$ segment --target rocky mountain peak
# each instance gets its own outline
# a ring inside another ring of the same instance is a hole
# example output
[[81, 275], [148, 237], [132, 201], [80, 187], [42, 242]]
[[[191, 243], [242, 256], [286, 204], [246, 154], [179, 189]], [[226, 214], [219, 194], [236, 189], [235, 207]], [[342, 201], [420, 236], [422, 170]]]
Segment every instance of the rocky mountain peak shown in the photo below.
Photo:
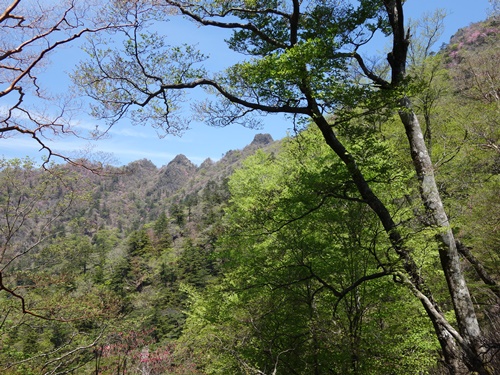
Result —
[[190, 178], [196, 173], [197, 169], [196, 165], [191, 162], [185, 155], [179, 153], [173, 160], [168, 163], [168, 165], [161, 168], [159, 173], [160, 175], [159, 181], [159, 185], [166, 189], [169, 193], [173, 193], [185, 185]]
[[274, 141], [271, 135], [266, 133], [267, 134], [258, 133], [260, 134], [256, 134], [253, 140], [250, 145], [257, 146], [264, 146], [273, 142]]
[[205, 169], [211, 167], [213, 164], [214, 166], [214, 161], [210, 158], [208, 158], [204, 160], [199, 167], [199, 169]]

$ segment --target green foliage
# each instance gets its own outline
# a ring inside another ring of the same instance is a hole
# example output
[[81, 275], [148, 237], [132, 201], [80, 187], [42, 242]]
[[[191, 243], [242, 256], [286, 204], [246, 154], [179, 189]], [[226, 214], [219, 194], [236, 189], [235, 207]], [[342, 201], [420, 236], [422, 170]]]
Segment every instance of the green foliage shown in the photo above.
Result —
[[[0, 293], [0, 363], [5, 373], [34, 374], [44, 371], [121, 373], [244, 374], [266, 373], [365, 374], [399, 374], [430, 373], [438, 360], [439, 347], [425, 311], [394, 274], [404, 269], [377, 218], [365, 203], [348, 168], [358, 168], [389, 212], [415, 264], [450, 324], [456, 324], [434, 239], [441, 231], [428, 226], [428, 217], [420, 206], [418, 186], [407, 154], [406, 135], [393, 116], [395, 96], [410, 95], [425, 128], [425, 141], [434, 158], [436, 176], [455, 231], [495, 279], [498, 266], [499, 146], [497, 50], [489, 47], [495, 33], [465, 34], [468, 39], [482, 42], [469, 54], [459, 44], [432, 57], [426, 45], [412, 47], [412, 66], [398, 90], [373, 90], [350, 66], [351, 49], [378, 29], [387, 32], [387, 20], [382, 17], [380, 2], [313, 2], [301, 17], [295, 43], [288, 33], [289, 22], [277, 12], [261, 11], [263, 6], [289, 11], [281, 2], [201, 2], [195, 11], [228, 11], [262, 29], [271, 38], [265, 40], [247, 28], [236, 30], [229, 42], [231, 48], [252, 55], [217, 78], [228, 94], [274, 107], [300, 108], [309, 93], [331, 122], [336, 135], [357, 163], [346, 167], [330, 150], [316, 130], [307, 129], [268, 151], [259, 151], [228, 179], [228, 174], [250, 150], [228, 152], [219, 163], [205, 163], [198, 169], [183, 156], [160, 170], [144, 159], [122, 168], [108, 170], [112, 177], [95, 177], [82, 172], [66, 175], [71, 167], [54, 167], [49, 174], [41, 173], [31, 161], [2, 161], [0, 170], [1, 256], [2, 285], [22, 295], [28, 311], [57, 320], [45, 321], [20, 311], [21, 300], [6, 289]], [[198, 66], [205, 58], [191, 47], [170, 47], [158, 34], [128, 34], [123, 42], [123, 53], [89, 47], [101, 65], [84, 64], [76, 77], [91, 96], [107, 96], [99, 113], [115, 120], [133, 106], [135, 119], [160, 125], [176, 109], [179, 95], [172, 92], [153, 98], [159, 87], [179, 85], [206, 75]], [[488, 337], [496, 336], [495, 285], [485, 286], [471, 264], [463, 262]], [[223, 104], [219, 107], [205, 106], [221, 124], [240, 119], [241, 112]], [[92, 198], [65, 209], [77, 190]], [[185, 122], [172, 123], [168, 131], [181, 132]], [[257, 11], [242, 12], [233, 6], [241, 5]], [[136, 104], [152, 99], [148, 110]]]
[[159, 251], [166, 250], [171, 244], [172, 240], [171, 235], [169, 231], [169, 224], [167, 216], [165, 212], [161, 212], [159, 217], [155, 222], [153, 227], [154, 233], [154, 247]]
[[[165, 185], [152, 163], [137, 162], [132, 172], [125, 168], [109, 168], [110, 177], [87, 174], [84, 170], [71, 171], [68, 167], [57, 167], [47, 173], [40, 170], [30, 161], [3, 161], [0, 179], [6, 193], [1, 197], [5, 245], [2, 283], [23, 297], [28, 311], [54, 320], [46, 321], [37, 317], [22, 314], [21, 301], [4, 291], [0, 295], [0, 307], [2, 322], [0, 326], [0, 364], [2, 372], [21, 374], [39, 373], [45, 365], [50, 372], [53, 365], [61, 371], [70, 371], [77, 367], [90, 373], [98, 361], [102, 367], [117, 370], [118, 361], [96, 357], [100, 347], [110, 344], [118, 332], [145, 332], [144, 345], [149, 345], [152, 358], [158, 355], [167, 362], [175, 361], [175, 373], [197, 374], [194, 364], [188, 366], [189, 358], [167, 359], [159, 354], [162, 347], [172, 347], [172, 342], [180, 336], [185, 319], [185, 293], [179, 290], [181, 283], [203, 289], [218, 274], [212, 253], [223, 206], [227, 198], [227, 181], [220, 175], [198, 195], [196, 191], [180, 197], [178, 206], [158, 206], [157, 202], [165, 193], [157, 194]], [[177, 174], [166, 168], [172, 190], [187, 186], [188, 179], [183, 172]], [[120, 353], [121, 360], [135, 363], [144, 347], [137, 347], [129, 353]], [[75, 200], [75, 190], [86, 199]], [[199, 233], [202, 222], [209, 226]], [[145, 223], [146, 217], [153, 217], [153, 222]], [[9, 227], [9, 222], [24, 225]], [[60, 354], [65, 360], [56, 359]]]
[[[433, 339], [423, 340], [431, 329], [413, 300], [387, 278], [395, 262], [384, 252], [388, 246], [375, 217], [359, 199], [346, 170], [320, 141], [318, 132], [307, 130], [285, 143], [280, 153], [272, 155], [261, 152], [246, 160], [242, 169], [236, 171], [230, 180], [231, 200], [225, 219], [226, 232], [221, 242], [220, 255], [224, 260], [223, 279], [204, 293], [190, 292], [192, 304], [183, 339], [198, 350], [207, 372], [215, 374], [233, 373], [272, 372], [275, 368], [280, 372], [367, 374], [385, 373], [388, 365], [399, 374], [411, 374], [418, 368], [424, 371], [433, 363], [431, 352], [437, 347]], [[382, 157], [388, 145], [367, 136], [360, 144], [352, 143], [350, 149], [357, 154], [367, 175], [393, 198], [404, 192], [406, 177], [398, 173], [391, 176], [390, 160]], [[390, 316], [397, 314], [419, 322], [411, 331], [400, 326], [400, 320]], [[386, 336], [380, 334], [381, 325], [392, 333]], [[401, 342], [392, 339], [399, 335]]]
[[127, 255], [131, 257], [146, 256], [151, 255], [154, 251], [149, 235], [144, 227], [139, 230], [132, 232], [133, 233], [129, 236], [127, 250]]

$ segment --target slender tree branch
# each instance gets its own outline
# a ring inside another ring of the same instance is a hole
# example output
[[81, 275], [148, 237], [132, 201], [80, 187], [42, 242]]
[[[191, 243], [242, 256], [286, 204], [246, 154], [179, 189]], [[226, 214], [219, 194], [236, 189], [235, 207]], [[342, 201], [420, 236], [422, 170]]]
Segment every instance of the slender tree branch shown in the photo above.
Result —
[[230, 93], [215, 81], [203, 78], [190, 82], [175, 84], [170, 84], [162, 85], [160, 89], [155, 92], [151, 93], [147, 99], [139, 103], [137, 102], [133, 103], [141, 106], [145, 106], [154, 98], [164, 91], [171, 89], [191, 89], [200, 86], [210, 86], [217, 90], [222, 96], [233, 103], [241, 105], [245, 107], [264, 112], [273, 113], [304, 114], [304, 115], [309, 113], [308, 107], [302, 107], [292, 106], [288, 104], [280, 106], [270, 106], [244, 100]]
[[13, 19], [23, 20], [23, 17], [10, 15], [12, 14], [11, 13], [19, 4], [21, 0], [14, 0], [5, 10], [0, 17], [0, 23], [4, 21], [9, 18], [15, 18]]
[[492, 278], [482, 264], [472, 253], [468, 247], [464, 245], [461, 241], [457, 240], [456, 239], [457, 249], [459, 252], [472, 266], [480, 278], [485, 284], [489, 286], [492, 292], [500, 299], [500, 287], [496, 281], [496, 280]]
[[394, 274], [402, 283], [410, 289], [413, 293], [422, 303], [426, 307], [427, 311], [432, 314], [431, 318], [444, 327], [464, 349], [468, 348], [467, 344], [457, 330], [456, 331], [435, 307], [433, 303], [421, 292], [417, 289], [413, 283], [407, 278], [407, 276], [399, 272]]
[[355, 52], [351, 54], [353, 55], [352, 56], [358, 63], [358, 64], [365, 75], [370, 79], [378, 86], [383, 89], [387, 89], [391, 86], [389, 82], [383, 79], [378, 75], [368, 68], [365, 63], [363, 58], [356, 52]]
[[206, 19], [192, 12], [180, 3], [168, 0], [167, 3], [177, 8], [183, 14], [194, 20], [199, 23], [206, 26], [213, 26], [218, 28], [231, 29], [241, 29], [248, 30], [254, 33], [265, 41], [276, 47], [285, 49], [289, 47], [289, 46], [269, 36], [264, 32], [254, 25], [250, 23], [222, 22], [211, 20]]
[[6, 287], [3, 282], [3, 272], [0, 271], [0, 291], [4, 290], [5, 291], [14, 297], [21, 301], [22, 313], [25, 314], [29, 315], [45, 320], [58, 320], [56, 319], [52, 319], [36, 313], [31, 311], [26, 308], [26, 303], [24, 297], [18, 294], [13, 290], [9, 288]]

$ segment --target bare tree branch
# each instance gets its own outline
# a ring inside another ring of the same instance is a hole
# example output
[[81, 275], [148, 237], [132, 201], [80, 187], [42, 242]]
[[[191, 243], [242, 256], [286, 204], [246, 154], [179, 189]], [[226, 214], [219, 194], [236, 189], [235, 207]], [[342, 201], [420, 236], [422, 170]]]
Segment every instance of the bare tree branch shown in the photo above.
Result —
[[[289, 46], [271, 37], [267, 34], [251, 23], [223, 22], [207, 19], [188, 9], [194, 6], [188, 5], [184, 5], [178, 2], [168, 0], [167, 3], [175, 7], [184, 15], [203, 25], [227, 29], [241, 29], [248, 30], [254, 33], [264, 40], [277, 48], [288, 48]], [[284, 13], [273, 10], [272, 11], [268, 9], [256, 11], [256, 10], [248, 10], [239, 9], [238, 13], [259, 14], [270, 14], [279, 15], [286, 19], [290, 20], [291, 16]], [[230, 15], [234, 11], [226, 11], [220, 14], [216, 14], [205, 11], [208, 15], [213, 17], [216, 16], [224, 17]]]
[[500, 299], [500, 287], [495, 279], [492, 278], [482, 264], [472, 253], [469, 248], [462, 243], [458, 240], [456, 240], [457, 248], [460, 253], [473, 267], [477, 274], [484, 283], [489, 286], [492, 292]]
[[[80, 164], [69, 157], [52, 150], [48, 145], [45, 133], [50, 131], [55, 137], [66, 134], [75, 136], [77, 134], [71, 130], [70, 121], [66, 116], [67, 108], [63, 108], [59, 114], [52, 114], [50, 109], [46, 115], [40, 115], [40, 103], [45, 103], [54, 109], [55, 98], [48, 97], [48, 90], [40, 85], [39, 74], [49, 62], [48, 58], [66, 45], [70, 45], [85, 35], [97, 34], [106, 30], [111, 31], [130, 24], [126, 22], [104, 21], [97, 19], [101, 16], [91, 7], [94, 5], [80, 0], [64, 0], [58, 3], [52, 2], [40, 2], [15, 0], [5, 7], [0, 16], [0, 29], [4, 32], [3, 41], [0, 47], [0, 80], [3, 84], [0, 88], [0, 98], [4, 98], [6, 103], [0, 116], [0, 138], [5, 138], [16, 133], [31, 137], [47, 154], [47, 160], [56, 157], [75, 165]], [[34, 104], [34, 100], [40, 101]]]

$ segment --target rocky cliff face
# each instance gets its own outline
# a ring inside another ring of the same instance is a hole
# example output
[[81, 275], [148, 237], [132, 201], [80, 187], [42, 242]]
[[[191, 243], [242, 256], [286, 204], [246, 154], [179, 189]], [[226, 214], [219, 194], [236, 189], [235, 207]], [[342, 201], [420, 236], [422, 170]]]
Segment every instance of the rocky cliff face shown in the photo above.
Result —
[[190, 179], [196, 174], [198, 168], [184, 155], [180, 154], [175, 157], [168, 165], [161, 168], [158, 173], [158, 180], [157, 185], [165, 194], [170, 195], [174, 193], [185, 186]]
[[273, 142], [274, 141], [271, 135], [269, 134], [259, 134], [255, 135], [254, 139], [251, 143], [250, 146], [254, 146], [261, 147], [269, 144]]
[[277, 147], [279, 143], [274, 141], [270, 134], [257, 134], [252, 142], [241, 150], [229, 150], [219, 161], [215, 162], [209, 158], [204, 161], [199, 167], [189, 180], [185, 186], [184, 195], [195, 195], [202, 191], [209, 181], [219, 183], [229, 177], [234, 170], [240, 166], [242, 161], [259, 149], [269, 149], [273, 147]]

